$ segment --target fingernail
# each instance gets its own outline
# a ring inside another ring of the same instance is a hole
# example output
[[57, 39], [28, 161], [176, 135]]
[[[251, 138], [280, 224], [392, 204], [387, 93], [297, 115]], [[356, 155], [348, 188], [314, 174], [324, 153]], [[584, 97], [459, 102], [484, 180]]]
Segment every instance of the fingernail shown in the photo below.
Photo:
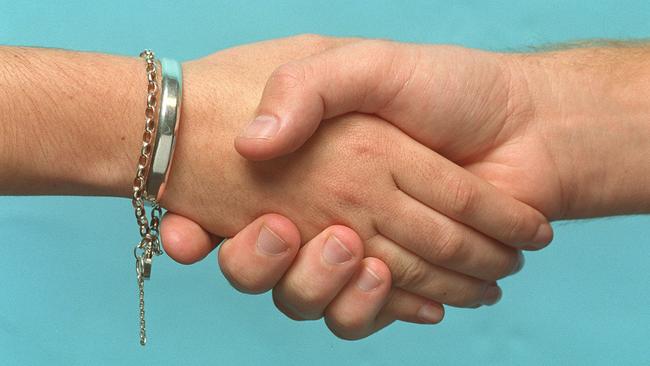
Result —
[[263, 115], [256, 117], [245, 129], [240, 136], [244, 138], [269, 139], [276, 135], [279, 129], [280, 124], [277, 118], [273, 116]]
[[524, 254], [520, 251], [518, 251], [518, 260], [517, 264], [514, 269], [511, 273], [511, 275], [513, 275], [521, 271], [525, 263], [525, 258]]
[[545, 223], [545, 224], [540, 225], [533, 239], [533, 243], [536, 244], [540, 244], [544, 245], [549, 243], [552, 239], [553, 235], [553, 232], [551, 227], [549, 224]]
[[352, 259], [352, 254], [335, 235], [330, 235], [323, 247], [323, 257], [326, 262], [330, 264], [341, 264], [346, 262]]
[[259, 251], [267, 255], [274, 256], [280, 255], [287, 251], [288, 245], [276, 234], [265, 226], [262, 226], [258, 238], [257, 243], [257, 247]]
[[443, 313], [440, 308], [432, 304], [428, 303], [422, 306], [421, 306], [416, 315], [423, 321], [427, 323], [437, 323], [441, 321], [443, 316]]
[[486, 289], [486, 290], [481, 301], [482, 306], [483, 305], [493, 305], [499, 302], [500, 298], [501, 300], [502, 293], [501, 289], [497, 286], [491, 286]]
[[378, 287], [382, 282], [381, 278], [369, 268], [364, 268], [357, 281], [357, 287], [366, 292], [368, 292]]

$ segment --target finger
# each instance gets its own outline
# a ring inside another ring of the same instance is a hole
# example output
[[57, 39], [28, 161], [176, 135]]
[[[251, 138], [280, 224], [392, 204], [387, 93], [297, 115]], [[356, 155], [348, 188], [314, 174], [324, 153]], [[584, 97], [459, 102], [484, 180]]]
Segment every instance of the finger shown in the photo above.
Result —
[[430, 300], [397, 288], [392, 288], [388, 296], [388, 300], [372, 321], [372, 324], [363, 331], [348, 332], [346, 328], [341, 329], [335, 321], [327, 320], [327, 325], [334, 334], [344, 339], [358, 339], [363, 338], [375, 333], [398, 320], [412, 323], [423, 324], [436, 324], [442, 321], [444, 314], [444, 307], [440, 304]]
[[357, 234], [349, 228], [337, 225], [328, 228], [315, 237], [301, 249], [293, 264], [273, 291], [273, 298], [279, 309], [292, 318], [309, 319], [317, 319], [322, 317], [324, 310], [355, 273], [363, 256], [363, 244]]
[[532, 246], [540, 248], [548, 244], [552, 239], [552, 230], [545, 217], [533, 208], [500, 191], [488, 182], [477, 177], [450, 161], [423, 146], [415, 144], [402, 144], [403, 154], [410, 157], [410, 164], [396, 164], [392, 167], [395, 184], [403, 191], [418, 201], [455, 220], [471, 227], [500, 242], [520, 248]]
[[207, 232], [200, 225], [189, 219], [171, 212], [166, 212], [162, 219], [160, 229], [162, 244], [165, 251], [169, 257], [182, 264], [191, 264], [201, 260], [211, 252], [222, 239]]
[[[521, 258], [518, 251], [508, 246], [501, 244], [469, 227], [450, 219], [443, 215], [418, 202], [400, 191], [395, 191], [388, 204], [385, 215], [378, 220], [376, 228], [382, 236], [394, 242], [393, 246], [405, 248], [425, 261], [431, 264], [483, 280], [493, 281], [512, 274], [521, 266]], [[401, 220], [394, 220], [397, 216]]]
[[393, 288], [387, 303], [378, 315], [375, 326], [379, 327], [386, 323], [390, 324], [391, 320], [398, 320], [412, 323], [425, 324], [436, 324], [442, 321], [444, 317], [444, 306], [439, 303], [398, 288]]
[[219, 249], [219, 255], [218, 259], [220, 267], [224, 275], [235, 288], [246, 293], [261, 293], [270, 290], [282, 277], [292, 263], [299, 249], [301, 241], [299, 232], [295, 225], [288, 219], [276, 214], [267, 214], [258, 218], [232, 238], [225, 241]]
[[330, 330], [340, 338], [352, 340], [363, 338], [375, 331], [375, 318], [386, 302], [391, 288], [391, 274], [386, 264], [375, 258], [366, 257], [362, 261], [356, 274], [340, 292], [325, 310], [325, 321]]
[[430, 300], [458, 307], [466, 307], [473, 308], [483, 305], [491, 305], [495, 303], [493, 286], [494, 282], [482, 280], [460, 273], [446, 269], [428, 262], [385, 237], [377, 235], [367, 241], [366, 255], [378, 258], [390, 268], [393, 286]]

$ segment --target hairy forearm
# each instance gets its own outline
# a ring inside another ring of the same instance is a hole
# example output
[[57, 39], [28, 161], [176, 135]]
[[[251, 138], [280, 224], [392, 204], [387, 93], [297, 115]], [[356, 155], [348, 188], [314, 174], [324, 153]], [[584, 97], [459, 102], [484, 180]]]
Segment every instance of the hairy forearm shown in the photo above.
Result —
[[9, 47], [0, 47], [0, 143], [0, 194], [63, 194], [86, 195], [128, 195], [130, 184], [135, 167], [143, 125], [146, 84], [143, 65], [139, 59], [91, 53], [47, 49]]
[[563, 181], [565, 204], [564, 218], [574, 218], [650, 212], [650, 49], [637, 44], [632, 47], [617, 46], [594, 48], [584, 48], [520, 56], [534, 104], [534, 118], [542, 128], [542, 132], [553, 155]]

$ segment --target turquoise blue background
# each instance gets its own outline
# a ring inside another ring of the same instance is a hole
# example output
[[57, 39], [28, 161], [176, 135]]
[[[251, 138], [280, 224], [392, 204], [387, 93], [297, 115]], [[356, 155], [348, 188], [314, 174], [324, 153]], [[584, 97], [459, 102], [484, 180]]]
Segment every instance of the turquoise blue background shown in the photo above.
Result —
[[[137, 237], [128, 200], [107, 198], [0, 198], [0, 365], [129, 365], [133, 364], [240, 365], [650, 365], [650, 217], [625, 217], [555, 224], [556, 240], [546, 251], [529, 254], [523, 273], [503, 281], [505, 296], [498, 306], [476, 310], [450, 309], [444, 322], [437, 326], [397, 324], [365, 340], [350, 343], [333, 337], [321, 322], [294, 323], [275, 310], [268, 295], [250, 296], [237, 293], [227, 284], [217, 268], [214, 254], [195, 266], [183, 267], [164, 257], [157, 261], [152, 281], [147, 284], [149, 343], [144, 349], [138, 345], [136, 290], [131, 249]], [[457, 44], [503, 50], [583, 38], [636, 38], [650, 35], [650, 1], [332, 1], [95, 1], [0, 1], [0, 44], [48, 46], [134, 55], [147, 46], [161, 54], [187, 61], [233, 45], [305, 32], [387, 38], [408, 41]]]

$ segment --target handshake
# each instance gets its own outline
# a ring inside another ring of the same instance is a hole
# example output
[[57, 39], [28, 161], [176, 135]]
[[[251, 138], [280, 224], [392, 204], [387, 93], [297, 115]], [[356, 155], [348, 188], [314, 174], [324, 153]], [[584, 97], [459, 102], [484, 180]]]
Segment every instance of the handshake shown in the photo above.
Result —
[[496, 281], [519, 271], [524, 264], [523, 250], [538, 250], [548, 245], [554, 235], [548, 220], [634, 212], [642, 210], [630, 195], [635, 187], [616, 185], [629, 180], [623, 167], [641, 163], [641, 156], [614, 153], [612, 134], [625, 128], [611, 124], [617, 96], [605, 87], [610, 83], [602, 65], [585, 65], [593, 51], [584, 49], [546, 54], [499, 54], [456, 47], [404, 44], [382, 41], [303, 36], [234, 48], [185, 64], [186, 90], [176, 160], [163, 203], [170, 211], [163, 220], [162, 241], [168, 255], [184, 264], [203, 259], [224, 236], [230, 237], [219, 246], [219, 266], [232, 285], [243, 292], [258, 293], [272, 289], [274, 304], [289, 317], [296, 320], [325, 318], [326, 324], [337, 336], [348, 339], [363, 338], [396, 320], [418, 323], [439, 323], [443, 318], [443, 305], [474, 308], [497, 303], [502, 293]]
[[[650, 51], [643, 48], [600, 45], [534, 54], [505, 54], [448, 46], [406, 44], [387, 41], [301, 36], [232, 48], [184, 64], [183, 106], [173, 167], [161, 205], [168, 209], [161, 226], [162, 243], [168, 256], [186, 265], [200, 260], [219, 245], [219, 266], [233, 286], [243, 292], [261, 293], [272, 289], [275, 306], [296, 321], [323, 318], [333, 333], [348, 340], [365, 337], [397, 320], [432, 324], [442, 321], [445, 305], [472, 308], [498, 303], [502, 293], [496, 281], [519, 271], [525, 263], [522, 251], [540, 250], [552, 241], [551, 220], [650, 212], [650, 123], [650, 104], [644, 94], [650, 87]], [[133, 87], [122, 90], [97, 89], [85, 94], [106, 95], [101, 106], [91, 97], [86, 104], [62, 98], [54, 113], [16, 120], [12, 137], [30, 133], [29, 124], [41, 118], [59, 118], [74, 127], [42, 134], [38, 148], [42, 156], [58, 156], [17, 169], [0, 186], [5, 193], [103, 194], [129, 196], [140, 123], [142, 83], [142, 61], [96, 54], [90, 63], [82, 53], [75, 60], [75, 71], [87, 63], [108, 71], [103, 75], [87, 74], [88, 84], [100, 89], [115, 72]], [[20, 143], [5, 151], [1, 163], [8, 171], [21, 165]], [[120, 127], [95, 125], [90, 129], [77, 127], [92, 120], [92, 113], [110, 117]], [[70, 58], [55, 50], [21, 52], [43, 52], [65, 71]], [[91, 164], [78, 164], [80, 157]]]

